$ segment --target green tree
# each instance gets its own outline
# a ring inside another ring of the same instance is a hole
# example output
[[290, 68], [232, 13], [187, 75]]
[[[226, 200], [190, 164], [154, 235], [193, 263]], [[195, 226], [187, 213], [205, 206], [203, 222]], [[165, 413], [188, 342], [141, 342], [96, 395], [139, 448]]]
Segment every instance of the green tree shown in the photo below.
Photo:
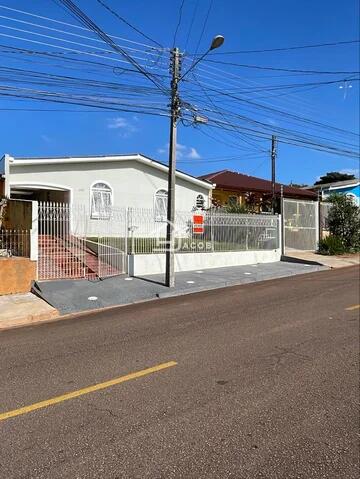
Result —
[[332, 204], [332, 206], [329, 211], [328, 220], [329, 230], [330, 234], [341, 238], [343, 244], [346, 250], [354, 250], [356, 251], [360, 249], [360, 208], [356, 205], [352, 199], [344, 195], [334, 194], [329, 197], [328, 201]]
[[355, 179], [355, 176], [351, 174], [344, 173], [338, 172], [327, 172], [325, 175], [321, 176], [319, 180], [314, 183], [316, 185], [324, 184], [342, 181], [351, 180]]

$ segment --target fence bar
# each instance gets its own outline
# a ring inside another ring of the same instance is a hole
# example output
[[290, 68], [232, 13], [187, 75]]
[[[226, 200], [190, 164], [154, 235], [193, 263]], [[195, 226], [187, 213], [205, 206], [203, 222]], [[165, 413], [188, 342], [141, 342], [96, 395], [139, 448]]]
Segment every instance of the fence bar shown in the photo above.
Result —
[[13, 256], [30, 258], [30, 230], [17, 230], [0, 230], [0, 256]]

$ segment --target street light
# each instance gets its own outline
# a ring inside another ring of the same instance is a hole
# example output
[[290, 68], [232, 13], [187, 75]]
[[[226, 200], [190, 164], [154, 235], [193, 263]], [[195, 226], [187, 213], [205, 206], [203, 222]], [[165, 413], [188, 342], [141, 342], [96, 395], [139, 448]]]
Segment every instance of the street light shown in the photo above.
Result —
[[210, 46], [206, 52], [196, 61], [192, 64], [190, 68], [180, 77], [179, 81], [181, 81], [198, 63], [211, 51], [220, 47], [224, 42], [224, 37], [221, 35], [216, 35], [213, 39]]
[[210, 51], [214, 49], [219, 48], [224, 42], [224, 37], [221, 35], [217, 35], [213, 38], [209, 51]]
[[[167, 229], [166, 232], [166, 242], [167, 246], [166, 250], [165, 281], [166, 286], [170, 287], [174, 287], [175, 283], [175, 267], [174, 236], [175, 204], [175, 187], [176, 165], [177, 122], [180, 115], [180, 100], [178, 92], [178, 84], [209, 52], [221, 46], [224, 41], [224, 37], [220, 35], [216, 35], [213, 39], [209, 48], [198, 60], [194, 62], [184, 75], [180, 76], [180, 53], [178, 48], [174, 48], [171, 52], [171, 68], [172, 72], [171, 89], [171, 104], [170, 127], [169, 156], [168, 183]], [[202, 122], [207, 121], [199, 117]]]

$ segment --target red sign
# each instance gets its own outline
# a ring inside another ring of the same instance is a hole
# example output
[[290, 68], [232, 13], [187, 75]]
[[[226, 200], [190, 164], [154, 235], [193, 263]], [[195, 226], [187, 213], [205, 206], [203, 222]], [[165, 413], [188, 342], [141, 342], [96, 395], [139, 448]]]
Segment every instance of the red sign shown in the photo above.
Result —
[[195, 214], [197, 215], [193, 215], [193, 233], [196, 234], [203, 234], [204, 232], [204, 217], [203, 215]]

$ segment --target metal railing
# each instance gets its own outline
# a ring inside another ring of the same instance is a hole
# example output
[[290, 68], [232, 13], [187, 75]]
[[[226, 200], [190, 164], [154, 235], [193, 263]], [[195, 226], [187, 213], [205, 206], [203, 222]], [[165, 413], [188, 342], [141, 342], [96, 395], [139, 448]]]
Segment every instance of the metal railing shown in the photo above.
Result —
[[[196, 252], [200, 253], [213, 252], [259, 250], [270, 250], [279, 248], [279, 233], [278, 216], [264, 215], [257, 215], [231, 214], [213, 211], [199, 212], [176, 212], [174, 228], [175, 236], [175, 251], [180, 252]], [[165, 252], [167, 248], [166, 239], [166, 221], [159, 221], [158, 217], [153, 209], [146, 209], [128, 208], [128, 229], [129, 233], [128, 244], [128, 252], [135, 254], [148, 254]], [[193, 221], [194, 214], [203, 215], [203, 225], [200, 233]]]
[[30, 230], [0, 230], [0, 256], [10, 257], [11, 256], [23, 257], [30, 258]]

